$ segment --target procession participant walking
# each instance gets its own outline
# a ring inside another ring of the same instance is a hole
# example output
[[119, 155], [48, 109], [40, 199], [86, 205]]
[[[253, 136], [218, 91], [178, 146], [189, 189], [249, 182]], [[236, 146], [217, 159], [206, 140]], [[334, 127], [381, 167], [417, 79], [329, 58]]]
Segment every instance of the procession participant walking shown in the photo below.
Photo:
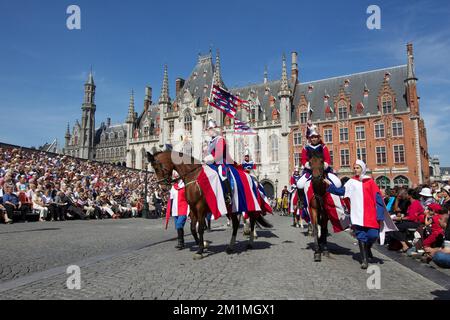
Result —
[[[301, 218], [300, 216], [299, 203], [299, 193], [297, 187], [297, 183], [299, 180], [301, 176], [300, 175], [299, 168], [300, 167], [296, 166], [292, 175], [290, 178], [290, 184], [289, 205], [289, 213], [292, 213], [293, 217], [293, 226], [298, 228], [299, 227], [299, 222]], [[303, 228], [303, 221], [301, 224]]]
[[[368, 269], [368, 259], [373, 257], [371, 250], [373, 243], [380, 237], [380, 242], [384, 244], [384, 232], [397, 229], [391, 219], [387, 211], [380, 191], [374, 180], [370, 177], [366, 175], [366, 164], [361, 160], [357, 160], [354, 166], [354, 177], [346, 182], [344, 186], [339, 188], [334, 185], [327, 179], [323, 179], [329, 186], [327, 191], [349, 199], [350, 203], [350, 219], [358, 241], [362, 260], [361, 265], [362, 269]], [[380, 227], [383, 234], [380, 235]]]
[[166, 224], [165, 228], [167, 229], [168, 223], [171, 216], [175, 218], [174, 219], [175, 229], [177, 230], [178, 242], [177, 246], [175, 248], [181, 250], [185, 248], [184, 239], [184, 226], [186, 222], [189, 211], [189, 206], [186, 199], [185, 194], [185, 185], [184, 183], [176, 171], [173, 171], [172, 178], [174, 180], [178, 179], [172, 186], [167, 204], [166, 219]]

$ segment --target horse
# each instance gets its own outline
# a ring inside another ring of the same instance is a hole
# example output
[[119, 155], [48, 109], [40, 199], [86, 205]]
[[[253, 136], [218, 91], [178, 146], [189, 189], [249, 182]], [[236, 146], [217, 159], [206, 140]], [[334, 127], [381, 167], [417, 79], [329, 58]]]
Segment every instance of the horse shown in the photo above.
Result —
[[[202, 168], [201, 162], [192, 157], [179, 152], [172, 151], [172, 147], [166, 144], [165, 149], [161, 150], [152, 149], [152, 152], [147, 152], [148, 161], [152, 166], [158, 179], [157, 183], [160, 184], [164, 191], [168, 191], [172, 184], [172, 171], [175, 170], [184, 182], [186, 199], [190, 207], [191, 227], [191, 231], [196, 243], [199, 247], [197, 252], [193, 255], [195, 260], [202, 259], [205, 247], [204, 236], [204, 231], [206, 228], [206, 217], [210, 210], [197, 180]], [[257, 213], [259, 212], [249, 212], [251, 233], [249, 241], [247, 245], [247, 249], [252, 249], [254, 240], [253, 232], [257, 221], [262, 226], [269, 228], [273, 226]], [[232, 221], [233, 230], [231, 239], [226, 251], [229, 255], [234, 252], [234, 247], [239, 226], [239, 219], [237, 214], [228, 213]], [[172, 155], [182, 160], [180, 164], [173, 162]], [[198, 235], [197, 232], [197, 222], [198, 224]]]
[[322, 153], [312, 151], [310, 162], [309, 160], [312, 173], [311, 184], [314, 194], [309, 204], [311, 222], [313, 231], [314, 243], [314, 262], [320, 262], [322, 253], [328, 257], [329, 253], [327, 245], [328, 225], [328, 215], [325, 208], [324, 197], [326, 193], [327, 185], [324, 181], [325, 178], [324, 161]]

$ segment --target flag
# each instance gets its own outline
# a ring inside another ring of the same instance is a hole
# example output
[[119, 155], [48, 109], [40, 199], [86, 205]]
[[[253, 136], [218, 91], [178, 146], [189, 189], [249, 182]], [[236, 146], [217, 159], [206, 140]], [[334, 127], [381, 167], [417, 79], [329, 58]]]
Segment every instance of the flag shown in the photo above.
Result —
[[250, 127], [246, 122], [241, 121], [237, 119], [236, 118], [234, 124], [235, 128], [235, 132], [236, 134], [249, 135], [257, 134], [257, 132]]
[[210, 105], [218, 109], [227, 115], [231, 118], [235, 118], [236, 111], [238, 103], [245, 103], [246, 101], [240, 99], [224, 89], [218, 86], [214, 85], [212, 91], [212, 97], [211, 102], [209, 102]]

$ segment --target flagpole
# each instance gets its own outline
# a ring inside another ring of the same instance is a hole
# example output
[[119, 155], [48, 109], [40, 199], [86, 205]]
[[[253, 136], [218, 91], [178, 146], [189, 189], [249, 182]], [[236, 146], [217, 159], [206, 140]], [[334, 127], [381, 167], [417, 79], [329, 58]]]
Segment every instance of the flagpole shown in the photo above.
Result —
[[[199, 159], [201, 160], [202, 158], [203, 148], [203, 144], [205, 139], [206, 126], [208, 121], [208, 117], [210, 105], [209, 103], [211, 102], [212, 93], [214, 82], [215, 70], [214, 70], [211, 82], [210, 93], [208, 102], [207, 107], [205, 119], [203, 128], [202, 129], [202, 133], [201, 137], [202, 141], [201, 142], [200, 155]], [[212, 60], [212, 55], [211, 58]]]

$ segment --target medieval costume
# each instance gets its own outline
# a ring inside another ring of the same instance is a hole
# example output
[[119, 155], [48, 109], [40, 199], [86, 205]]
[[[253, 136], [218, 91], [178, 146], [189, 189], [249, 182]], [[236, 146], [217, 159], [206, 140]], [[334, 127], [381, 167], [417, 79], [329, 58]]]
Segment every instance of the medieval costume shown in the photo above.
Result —
[[366, 165], [362, 160], [357, 160], [355, 166], [361, 167], [361, 174], [355, 176], [347, 181], [343, 187], [339, 188], [331, 183], [327, 190], [328, 192], [348, 198], [350, 202], [350, 219], [358, 241], [362, 260], [361, 268], [367, 269], [368, 265], [368, 258], [372, 259], [373, 257], [371, 250], [373, 244], [379, 236], [382, 245], [384, 242], [384, 234], [386, 231], [397, 230], [387, 211], [380, 191], [374, 180], [370, 177], [366, 175]]
[[[176, 248], [180, 250], [184, 248], [184, 226], [186, 222], [189, 211], [189, 206], [186, 199], [185, 194], [185, 186], [183, 181], [180, 179], [174, 183], [170, 191], [170, 194], [167, 206], [166, 217], [166, 229], [171, 216], [174, 217], [175, 227], [177, 231], [178, 239], [178, 243]], [[178, 174], [175, 170], [173, 173], [173, 179], [179, 178]]]

